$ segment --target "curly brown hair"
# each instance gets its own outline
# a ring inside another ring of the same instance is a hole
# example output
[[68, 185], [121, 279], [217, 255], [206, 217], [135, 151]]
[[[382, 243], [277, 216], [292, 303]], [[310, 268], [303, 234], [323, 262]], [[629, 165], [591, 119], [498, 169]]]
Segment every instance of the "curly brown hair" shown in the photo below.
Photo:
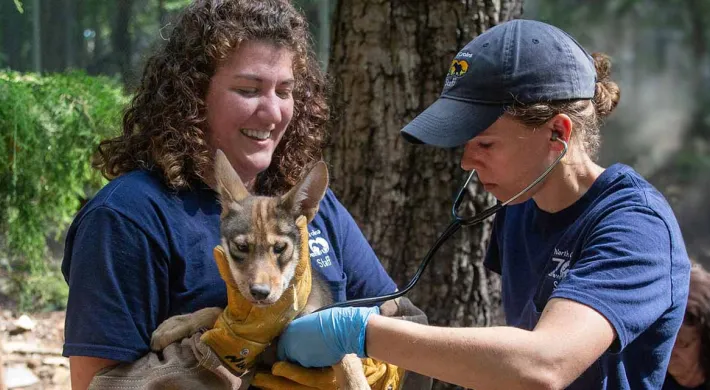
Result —
[[620, 99], [620, 87], [610, 78], [611, 68], [611, 62], [609, 57], [602, 53], [592, 53], [597, 76], [594, 96], [592, 100], [583, 99], [566, 101], [540, 102], [532, 104], [515, 104], [507, 108], [507, 112], [520, 122], [533, 128], [541, 126], [556, 115], [567, 114], [575, 127], [576, 134], [573, 134], [573, 141], [580, 141], [583, 148], [590, 157], [596, 158], [600, 144], [600, 138], [599, 129], [603, 119], [615, 109]]
[[189, 188], [195, 182], [209, 182], [213, 163], [213, 154], [206, 140], [207, 127], [205, 98], [210, 80], [219, 65], [244, 41], [263, 41], [287, 48], [294, 53], [294, 114], [289, 127], [275, 151], [270, 166], [256, 178], [255, 192], [270, 195], [283, 193], [297, 182], [308, 166], [321, 159], [325, 136], [325, 124], [329, 115], [326, 80], [313, 53], [306, 20], [287, 0], [196, 0], [183, 11], [165, 43], [147, 61], [140, 84], [123, 118], [123, 130], [120, 136], [100, 142], [94, 164], [108, 180], [135, 169], [160, 170], [168, 186], [176, 190]]

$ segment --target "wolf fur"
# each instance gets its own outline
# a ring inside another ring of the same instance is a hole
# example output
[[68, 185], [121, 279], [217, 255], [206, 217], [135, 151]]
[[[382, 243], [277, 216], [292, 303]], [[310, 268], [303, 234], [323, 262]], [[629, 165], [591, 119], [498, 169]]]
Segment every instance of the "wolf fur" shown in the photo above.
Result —
[[[222, 246], [229, 262], [230, 276], [242, 296], [256, 306], [267, 306], [275, 303], [291, 283], [296, 266], [299, 262], [301, 241], [299, 230], [295, 222], [301, 214], [311, 221], [315, 215], [319, 204], [328, 186], [328, 173], [325, 163], [319, 161], [303, 179], [286, 194], [278, 197], [251, 196], [222, 151], [217, 151], [215, 159], [214, 180], [222, 206], [220, 229]], [[212, 327], [224, 308], [206, 308], [193, 313], [171, 317], [162, 323], [152, 335], [151, 348], [156, 351], [201, 329]], [[347, 355], [334, 369], [339, 389], [370, 389], [366, 379], [360, 359], [353, 355]], [[301, 315], [308, 314], [333, 302], [332, 294], [325, 282], [314, 272], [311, 290], [306, 306]]]

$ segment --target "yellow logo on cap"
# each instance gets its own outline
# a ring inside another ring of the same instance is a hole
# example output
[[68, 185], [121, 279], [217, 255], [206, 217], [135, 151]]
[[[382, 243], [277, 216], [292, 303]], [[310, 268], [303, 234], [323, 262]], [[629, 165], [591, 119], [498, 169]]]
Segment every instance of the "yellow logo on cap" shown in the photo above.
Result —
[[454, 59], [451, 64], [448, 74], [449, 75], [461, 77], [462, 76], [467, 72], [469, 65], [467, 61], [462, 59], [460, 59], [462, 60]]

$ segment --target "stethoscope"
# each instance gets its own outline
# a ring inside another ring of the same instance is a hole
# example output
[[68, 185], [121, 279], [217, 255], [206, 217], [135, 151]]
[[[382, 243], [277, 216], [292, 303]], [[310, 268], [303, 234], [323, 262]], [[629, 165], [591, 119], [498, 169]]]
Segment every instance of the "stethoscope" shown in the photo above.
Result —
[[472, 226], [480, 223], [496, 213], [504, 207], [519, 198], [546, 178], [549, 174], [558, 164], [568, 151], [568, 144], [554, 133], [551, 140], [561, 142], [564, 148], [561, 153], [555, 160], [539, 177], [518, 193], [511, 198], [504, 202], [499, 202], [495, 205], [479, 213], [473, 215], [467, 216], [459, 214], [458, 209], [463, 201], [464, 195], [469, 184], [476, 172], [472, 170], [464, 184], [460, 189], [452, 207], [452, 214], [453, 220], [441, 234], [425, 256], [414, 276], [404, 289], [395, 292], [391, 294], [373, 297], [363, 298], [344, 301], [325, 306], [315, 311], [319, 311], [337, 307], [368, 306], [403, 296], [412, 289], [419, 279], [431, 260], [433, 256], [443, 243], [447, 240], [463, 226]]

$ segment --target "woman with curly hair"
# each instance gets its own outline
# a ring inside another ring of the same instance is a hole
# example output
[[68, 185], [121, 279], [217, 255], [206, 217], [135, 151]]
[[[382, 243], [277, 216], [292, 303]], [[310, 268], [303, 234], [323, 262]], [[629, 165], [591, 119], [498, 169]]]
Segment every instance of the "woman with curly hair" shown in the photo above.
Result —
[[[69, 288], [63, 355], [70, 357], [73, 389], [86, 389], [97, 371], [122, 362], [133, 362], [150, 352], [150, 335], [166, 318], [208, 307], [226, 307], [227, 293], [213, 257], [213, 248], [220, 243], [219, 229], [220, 205], [211, 183], [214, 150], [221, 149], [251, 193], [273, 196], [285, 193], [321, 158], [329, 110], [326, 101], [326, 81], [313, 55], [305, 19], [287, 0], [197, 0], [183, 12], [163, 46], [147, 61], [139, 88], [124, 116], [122, 134], [99, 144], [96, 165], [110, 181], [78, 214], [68, 232], [62, 269]], [[328, 189], [309, 230], [312, 263], [338, 300], [392, 293], [396, 288], [348, 212]]]
[[663, 390], [710, 389], [710, 335], [710, 274], [700, 264], [694, 263], [691, 269], [690, 278], [689, 296], [684, 319], [675, 342], [668, 367], [668, 372]]

